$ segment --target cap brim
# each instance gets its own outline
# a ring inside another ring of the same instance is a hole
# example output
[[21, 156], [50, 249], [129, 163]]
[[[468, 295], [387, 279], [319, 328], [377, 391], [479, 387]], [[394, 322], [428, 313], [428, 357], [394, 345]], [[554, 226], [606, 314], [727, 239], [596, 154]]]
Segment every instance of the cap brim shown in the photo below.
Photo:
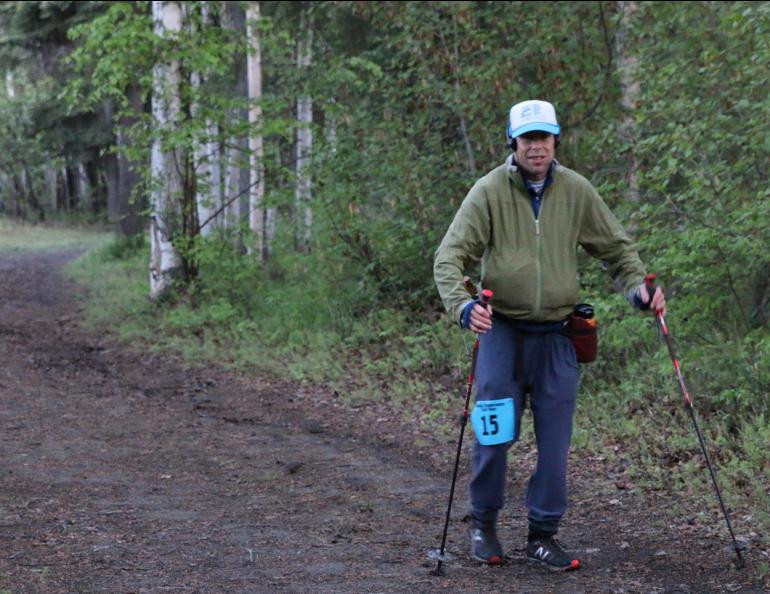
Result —
[[560, 134], [560, 126], [546, 123], [535, 123], [527, 124], [516, 129], [511, 135], [512, 138], [516, 138], [528, 132], [537, 131], [541, 131], [556, 135]]

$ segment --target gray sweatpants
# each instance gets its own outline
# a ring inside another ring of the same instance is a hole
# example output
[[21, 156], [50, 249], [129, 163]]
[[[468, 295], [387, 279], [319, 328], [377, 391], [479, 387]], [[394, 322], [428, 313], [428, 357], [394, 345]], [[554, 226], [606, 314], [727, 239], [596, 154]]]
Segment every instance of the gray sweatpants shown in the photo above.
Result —
[[[495, 315], [492, 329], [481, 337], [476, 373], [476, 401], [513, 398], [515, 414], [514, 441], [519, 438], [525, 395], [529, 395], [538, 452], [537, 466], [529, 482], [525, 503], [528, 510], [530, 532], [554, 534], [567, 507], [566, 471], [579, 376], [575, 352], [570, 339], [559, 332], [525, 332], [517, 329], [512, 321]], [[503, 505], [508, 450], [514, 442], [484, 447], [476, 440], [473, 447], [470, 491], [472, 514], [479, 522], [494, 522]], [[542, 330], [533, 324], [528, 330]]]

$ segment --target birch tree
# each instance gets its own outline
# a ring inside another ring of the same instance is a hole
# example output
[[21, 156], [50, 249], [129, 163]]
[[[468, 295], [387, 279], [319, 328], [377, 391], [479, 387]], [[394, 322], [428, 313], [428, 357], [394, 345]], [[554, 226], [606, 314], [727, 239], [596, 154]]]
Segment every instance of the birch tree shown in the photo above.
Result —
[[[313, 111], [312, 98], [308, 95], [303, 93], [298, 97], [296, 106], [298, 124], [296, 132], [295, 171], [296, 175], [295, 202], [297, 217], [297, 226], [296, 245], [301, 252], [309, 252], [312, 233], [313, 213], [311, 203], [311, 181], [308, 167], [312, 150], [312, 128]], [[303, 78], [303, 73], [312, 65], [312, 16], [309, 10], [309, 3], [303, 2], [300, 17], [300, 30], [297, 45], [297, 66], [300, 71], [300, 78]]]
[[[248, 165], [244, 165], [244, 159], [248, 149], [248, 136], [240, 131], [225, 137], [225, 150], [222, 175], [223, 177], [224, 227], [234, 232], [235, 244], [238, 249], [243, 247], [240, 229], [242, 223], [249, 219], [247, 208], [242, 208], [243, 202], [241, 196], [248, 186], [248, 181], [242, 181], [242, 173], [248, 173]], [[248, 87], [246, 63], [248, 59], [248, 52], [238, 51], [232, 72], [234, 79], [232, 87], [238, 98], [244, 98], [244, 105], [233, 107], [229, 115], [232, 122], [248, 121], [248, 111], [246, 104], [248, 97]], [[236, 36], [248, 35], [246, 27], [246, 17], [244, 9], [238, 3], [224, 3], [222, 15], [222, 25]]]
[[249, 46], [247, 65], [249, 108], [248, 118], [249, 122], [250, 180], [249, 207], [249, 227], [254, 235], [254, 242], [249, 250], [257, 253], [260, 260], [265, 259], [269, 249], [269, 244], [266, 236], [265, 213], [263, 202], [265, 192], [264, 171], [264, 142], [260, 129], [262, 125], [262, 108], [260, 103], [262, 95], [262, 69], [261, 48], [259, 36], [260, 2], [251, 1], [247, 10], [247, 26]]
[[[206, 236], [214, 232], [221, 222], [222, 202], [222, 178], [221, 173], [220, 150], [218, 139], [218, 125], [209, 117], [202, 122], [203, 132], [194, 142], [194, 157], [196, 181], [196, 204], [201, 236]], [[190, 76], [194, 99], [191, 108], [192, 119], [202, 118], [200, 103], [201, 88], [205, 81], [203, 75], [197, 71], [193, 71]], [[204, 29], [211, 24], [211, 18], [209, 2], [201, 2], [200, 28]], [[192, 36], [200, 33], [195, 24], [193, 19], [190, 19]]]
[[[149, 274], [151, 299], [157, 299], [167, 294], [173, 282], [183, 271], [183, 262], [173, 240], [181, 225], [182, 214], [179, 199], [182, 192], [181, 173], [178, 164], [185, 160], [180, 153], [182, 149], [168, 149], [164, 147], [162, 135], [156, 134], [152, 142], [151, 157], [151, 169], [152, 177], [150, 233], [151, 247]], [[180, 89], [181, 79], [180, 66], [175, 58], [155, 65], [153, 69], [152, 114], [157, 130], [161, 131], [178, 120], [181, 112]], [[161, 38], [182, 32], [182, 11], [179, 2], [152, 1], [155, 34]]]

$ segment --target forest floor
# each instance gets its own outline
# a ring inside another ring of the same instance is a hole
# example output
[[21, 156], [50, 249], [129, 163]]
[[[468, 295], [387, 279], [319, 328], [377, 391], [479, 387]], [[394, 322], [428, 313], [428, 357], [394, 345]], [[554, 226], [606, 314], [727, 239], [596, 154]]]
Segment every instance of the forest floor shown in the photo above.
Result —
[[584, 560], [581, 570], [557, 575], [522, 559], [527, 516], [520, 503], [527, 476], [537, 454], [525, 442], [512, 449], [506, 508], [499, 531], [509, 560], [502, 567], [488, 568], [473, 562], [467, 554], [467, 447], [464, 453], [447, 548], [456, 557], [437, 578], [425, 551], [439, 545], [456, 442], [413, 433], [385, 404], [356, 408], [322, 387], [309, 388], [286, 380], [193, 365], [170, 356], [130, 348], [111, 337], [83, 330], [78, 290], [62, 276], [62, 266], [77, 254], [70, 251], [0, 255], [0, 594], [193, 592], [198, 593], [304, 592], [353, 593], [402, 592], [633, 593], [770, 592], [761, 571], [768, 552], [749, 547], [746, 569], [736, 570], [719, 516], [704, 524], [694, 515], [671, 514], [682, 507], [669, 492], [645, 493], [624, 482], [623, 471], [599, 457], [571, 460], [571, 506], [560, 536]]

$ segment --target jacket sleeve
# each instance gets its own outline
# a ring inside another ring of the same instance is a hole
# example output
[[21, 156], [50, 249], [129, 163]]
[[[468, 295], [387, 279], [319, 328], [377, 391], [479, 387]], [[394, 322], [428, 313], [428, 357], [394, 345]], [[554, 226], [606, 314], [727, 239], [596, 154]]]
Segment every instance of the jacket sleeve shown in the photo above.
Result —
[[609, 274], [615, 283], [625, 292], [632, 290], [642, 283], [645, 275], [645, 268], [639, 257], [636, 246], [612, 213], [598, 193], [591, 186], [588, 190], [588, 205], [584, 212], [578, 241], [590, 255], [607, 263]]
[[478, 184], [471, 189], [461, 205], [435, 254], [434, 263], [434, 279], [440, 295], [445, 307], [454, 321], [459, 321], [464, 304], [470, 299], [463, 285], [463, 274], [469, 264], [480, 261], [489, 242], [491, 233], [489, 213], [485, 190]]

